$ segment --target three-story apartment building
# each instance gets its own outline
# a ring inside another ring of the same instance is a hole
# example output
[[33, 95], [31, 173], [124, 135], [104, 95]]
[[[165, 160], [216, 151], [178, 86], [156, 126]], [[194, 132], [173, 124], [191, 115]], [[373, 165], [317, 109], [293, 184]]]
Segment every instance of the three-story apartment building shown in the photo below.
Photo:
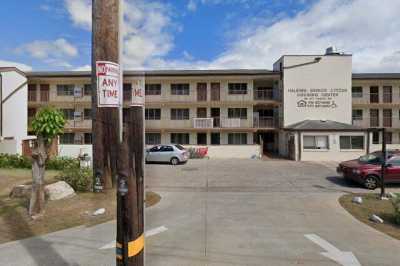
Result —
[[[277, 153], [295, 159], [331, 158], [340, 154], [350, 157], [370, 151], [383, 140], [379, 133], [368, 133], [366, 129], [386, 127], [386, 142], [396, 148], [400, 142], [400, 74], [361, 73], [351, 74], [351, 56], [334, 52], [327, 53], [323, 55], [284, 55], [274, 65], [272, 71], [260, 69], [216, 70], [189, 70], [125, 71], [123, 88], [124, 108], [128, 108], [132, 97], [132, 85], [136, 80], [145, 76], [145, 110], [146, 144], [177, 143], [186, 145], [217, 146], [240, 146], [260, 144], [263, 153]], [[41, 106], [52, 105], [62, 110], [67, 120], [65, 132], [60, 138], [60, 145], [91, 145], [91, 98], [92, 92], [90, 72], [51, 72], [26, 72], [28, 84], [28, 124]]]

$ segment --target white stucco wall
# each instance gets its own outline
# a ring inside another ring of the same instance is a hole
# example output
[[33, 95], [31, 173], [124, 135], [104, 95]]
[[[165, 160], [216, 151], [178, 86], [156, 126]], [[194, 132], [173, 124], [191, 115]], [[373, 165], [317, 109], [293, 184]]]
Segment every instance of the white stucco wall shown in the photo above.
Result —
[[[25, 84], [22, 88], [12, 95], [4, 104], [2, 118], [3, 132], [2, 137], [7, 138], [14, 138], [16, 141], [15, 153], [22, 154], [22, 140], [27, 139], [27, 92], [26, 77], [21, 73], [15, 70], [0, 71], [2, 78], [2, 100], [6, 99], [13, 91], [23, 84]], [[2, 152], [0, 145], [0, 152]], [[8, 146], [9, 142], [5, 145]]]
[[[301, 135], [301, 161], [341, 161], [355, 159], [365, 154], [367, 150], [367, 133], [361, 132], [302, 132]], [[314, 150], [304, 149], [303, 144], [304, 144], [303, 137], [308, 135], [313, 136], [329, 136], [329, 149], [325, 150]], [[339, 140], [340, 136], [364, 136], [364, 149], [356, 150], [341, 150]]]
[[[212, 145], [208, 146], [190, 146], [191, 147], [208, 147], [208, 155], [210, 159], [217, 159], [215, 158], [224, 159], [236, 158], [243, 159], [249, 159], [255, 157], [259, 158], [259, 157], [261, 153], [261, 149], [260, 145]], [[188, 148], [189, 146], [184, 146]]]
[[[283, 74], [283, 84], [284, 98], [283, 105], [284, 127], [307, 119], [314, 120], [331, 120], [351, 124], [352, 108], [351, 86], [352, 82], [352, 56], [330, 55], [328, 56], [285, 56], [281, 59], [284, 67]], [[301, 107], [301, 103], [305, 103], [305, 106]], [[314, 59], [321, 58], [318, 62]]]
[[81, 154], [88, 154], [91, 158], [92, 156], [92, 145], [84, 145], [66, 144], [60, 144], [58, 147], [58, 156], [64, 157], [63, 156], [69, 157], [73, 157], [76, 158]]

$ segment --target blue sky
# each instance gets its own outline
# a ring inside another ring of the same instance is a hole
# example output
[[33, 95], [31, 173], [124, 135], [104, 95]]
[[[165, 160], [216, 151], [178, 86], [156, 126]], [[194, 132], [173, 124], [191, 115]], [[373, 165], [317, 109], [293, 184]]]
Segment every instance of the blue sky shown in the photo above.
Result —
[[[400, 1], [396, 0], [198, 0], [124, 0], [125, 21], [124, 26], [124, 64], [126, 68], [135, 69], [178, 68], [183, 69], [214, 68], [272, 68], [272, 63], [283, 54], [298, 53], [323, 53], [324, 49], [330, 45], [336, 45], [341, 51], [353, 54], [353, 69], [357, 71], [400, 72], [400, 32], [400, 20], [396, 10], [400, 10]], [[8, 1], [1, 4], [0, 15], [7, 24], [2, 24], [0, 40], [0, 66], [15, 65], [25, 69], [42, 70], [75, 70], [90, 69], [91, 15], [91, 0], [27, 0], [23, 5], [18, 1]]]

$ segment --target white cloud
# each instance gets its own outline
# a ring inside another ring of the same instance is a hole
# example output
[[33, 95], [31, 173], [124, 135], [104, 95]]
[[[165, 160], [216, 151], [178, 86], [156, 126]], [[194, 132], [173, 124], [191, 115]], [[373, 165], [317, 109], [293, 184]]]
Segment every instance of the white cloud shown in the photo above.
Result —
[[326, 47], [333, 44], [343, 51], [353, 54], [353, 70], [358, 71], [400, 71], [399, 57], [400, 29], [400, 20], [397, 12], [400, 8], [400, 0], [384, 0], [380, 1], [370, 0], [321, 0], [307, 11], [303, 12], [292, 18], [284, 18], [268, 26], [260, 25], [252, 30], [247, 29], [248, 34], [233, 41], [229, 49], [215, 60], [210, 63], [210, 67], [225, 68], [239, 67], [246, 68], [271, 68], [274, 61], [284, 54], [322, 53]]
[[71, 17], [71, 19], [76, 26], [82, 27], [86, 29], [91, 29], [92, 18], [91, 15], [91, 0], [65, 0], [65, 5]]
[[48, 64], [55, 66], [64, 67], [71, 67], [67, 60], [78, 55], [78, 49], [73, 45], [66, 40], [62, 38], [52, 41], [43, 41], [39, 40], [28, 43], [17, 48], [16, 51], [18, 53], [25, 53]]
[[[170, 31], [174, 26], [171, 21], [171, 14], [167, 5], [161, 1], [135, 0], [124, 0], [123, 6], [124, 8], [124, 21], [123, 25], [124, 41], [124, 65], [129, 68], [142, 68], [148, 66], [149, 62], [153, 61], [158, 58], [165, 56], [173, 48], [173, 37]], [[91, 1], [85, 0], [65, 0], [66, 7], [74, 24], [89, 31], [91, 27]]]
[[84, 66], [77, 67], [72, 70], [74, 71], [91, 71], [91, 65], [82, 65]]
[[[250, 68], [272, 68], [272, 64], [283, 54], [308, 54], [323, 53], [328, 46], [335, 45], [342, 51], [353, 54], [353, 71], [400, 71], [400, 37], [398, 13], [400, 9], [400, 0], [324, 0], [314, 1], [312, 6], [292, 17], [279, 15], [267, 20], [265, 18], [255, 19], [256, 23], [247, 23], [233, 32], [235, 38], [231, 38], [232, 34], [226, 44], [227, 49], [213, 60], [208, 61], [196, 60], [182, 51], [182, 59], [169, 60], [165, 58], [174, 46], [173, 35], [170, 30], [177, 26], [173, 23], [173, 15], [164, 1], [156, 0], [147, 1], [141, 0], [125, 0], [124, 43], [124, 60], [126, 68]], [[90, 0], [65, 0], [68, 6], [75, 5], [80, 8], [68, 9], [71, 17], [75, 24], [85, 29], [90, 29], [91, 21], [90, 8]], [[196, 6], [200, 4], [222, 4], [227, 2], [220, 0], [189, 0], [187, 9], [192, 1]], [[231, 0], [236, 4], [249, 4], [250, 0]]]
[[4, 60], [0, 60], [0, 67], [15, 67], [23, 71], [31, 71], [32, 69], [32, 67], [22, 63], [15, 62]]
[[195, 1], [196, 0], [189, 0], [187, 6], [187, 8], [188, 10], [193, 12], [197, 10], [197, 5]]

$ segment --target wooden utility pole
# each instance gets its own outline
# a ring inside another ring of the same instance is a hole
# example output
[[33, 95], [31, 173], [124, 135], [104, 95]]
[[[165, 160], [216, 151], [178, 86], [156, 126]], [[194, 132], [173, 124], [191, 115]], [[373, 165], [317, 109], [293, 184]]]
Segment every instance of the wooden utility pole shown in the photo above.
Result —
[[96, 73], [97, 62], [102, 61], [106, 61], [113, 62], [118, 64], [119, 60], [119, 4], [120, 0], [93, 0], [92, 3], [92, 28], [93, 32], [92, 39], [92, 107], [93, 123], [92, 122], [93, 149], [94, 190], [99, 192], [105, 189], [109, 189], [114, 186], [117, 166], [116, 165], [116, 160], [119, 136], [119, 112], [118, 107], [99, 107], [98, 104], [100, 95], [97, 94], [98, 81]]

